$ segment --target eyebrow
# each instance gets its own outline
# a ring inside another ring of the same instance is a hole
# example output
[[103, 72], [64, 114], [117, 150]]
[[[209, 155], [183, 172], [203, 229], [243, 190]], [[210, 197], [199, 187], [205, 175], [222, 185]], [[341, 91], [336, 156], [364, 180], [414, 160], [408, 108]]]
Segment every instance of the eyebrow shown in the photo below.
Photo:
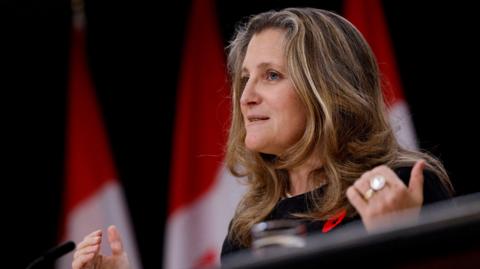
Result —
[[[283, 73], [283, 68], [279, 65], [269, 62], [263, 62], [259, 64], [255, 67], [262, 69], [265, 69], [269, 67], [273, 67], [277, 69], [281, 69], [278, 71], [282, 71]], [[248, 73], [248, 68], [247, 68], [243, 66], [241, 70], [241, 73]]]

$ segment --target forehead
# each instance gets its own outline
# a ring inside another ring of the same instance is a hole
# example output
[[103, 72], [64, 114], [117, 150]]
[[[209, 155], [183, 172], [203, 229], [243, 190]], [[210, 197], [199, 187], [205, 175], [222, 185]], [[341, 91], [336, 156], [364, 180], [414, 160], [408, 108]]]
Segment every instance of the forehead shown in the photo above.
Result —
[[263, 63], [271, 63], [277, 65], [283, 65], [285, 58], [284, 50], [285, 42], [285, 31], [280, 29], [274, 28], [270, 28], [262, 31], [254, 35], [253, 36], [248, 45], [244, 61], [242, 66], [247, 69], [254, 68]]

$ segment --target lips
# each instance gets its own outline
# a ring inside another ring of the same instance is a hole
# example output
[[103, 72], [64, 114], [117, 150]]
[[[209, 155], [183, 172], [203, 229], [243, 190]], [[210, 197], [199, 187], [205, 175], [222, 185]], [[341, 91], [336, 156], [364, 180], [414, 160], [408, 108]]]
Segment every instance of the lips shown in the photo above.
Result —
[[261, 115], [251, 115], [246, 117], [248, 118], [247, 119], [249, 123], [255, 122], [268, 120], [269, 118], [269, 117]]

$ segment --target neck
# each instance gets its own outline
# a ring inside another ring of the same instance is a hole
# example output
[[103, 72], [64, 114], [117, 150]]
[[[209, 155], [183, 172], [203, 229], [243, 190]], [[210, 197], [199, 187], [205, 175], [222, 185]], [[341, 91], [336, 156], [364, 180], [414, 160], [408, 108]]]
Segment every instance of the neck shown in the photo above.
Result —
[[317, 187], [309, 180], [310, 173], [314, 170], [322, 167], [322, 162], [316, 157], [312, 156], [304, 163], [297, 167], [293, 168], [288, 171], [289, 175], [290, 184], [289, 195], [293, 196], [305, 193], [311, 191]]

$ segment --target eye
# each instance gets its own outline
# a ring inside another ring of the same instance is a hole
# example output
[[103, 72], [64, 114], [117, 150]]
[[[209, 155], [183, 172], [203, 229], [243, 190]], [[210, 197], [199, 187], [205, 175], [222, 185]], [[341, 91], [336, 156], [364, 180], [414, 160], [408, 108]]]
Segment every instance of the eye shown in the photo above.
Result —
[[280, 79], [281, 77], [280, 73], [279, 73], [275, 71], [267, 71], [267, 80], [271, 81], [275, 81]]
[[248, 76], [244, 76], [240, 78], [240, 88], [243, 90], [245, 87], [249, 79], [249, 77]]

